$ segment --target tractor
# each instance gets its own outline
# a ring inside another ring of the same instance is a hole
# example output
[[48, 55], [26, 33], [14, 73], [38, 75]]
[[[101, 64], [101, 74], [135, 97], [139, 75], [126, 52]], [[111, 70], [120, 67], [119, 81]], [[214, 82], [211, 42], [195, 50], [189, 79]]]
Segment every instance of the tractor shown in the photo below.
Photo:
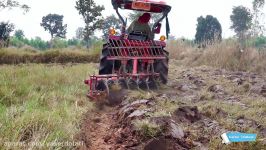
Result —
[[[168, 72], [168, 63], [169, 59], [168, 57], [169, 53], [165, 49], [166, 45], [165, 41], [170, 31], [168, 19], [168, 13], [172, 10], [170, 6], [166, 4], [165, 0], [111, 0], [113, 7], [122, 23], [121, 27], [121, 31], [118, 36], [114, 28], [110, 28], [109, 35], [107, 41], [103, 46], [103, 47], [100, 59], [99, 75], [92, 75], [84, 81], [89, 87], [89, 92], [87, 96], [91, 99], [96, 99], [100, 95], [104, 95], [110, 98], [111, 92], [111, 87], [114, 85], [119, 85], [123, 89], [134, 89], [149, 90], [158, 89], [160, 84], [167, 84]], [[151, 28], [152, 34], [160, 34], [161, 26], [161, 22], [166, 18], [166, 36], [162, 35], [158, 40], [148, 39], [146, 35], [136, 31], [130, 33], [126, 30], [127, 24], [127, 19], [123, 18], [118, 10], [123, 9], [139, 11], [151, 13], [157, 13], [161, 14], [160, 18], [156, 20], [154, 24]]]

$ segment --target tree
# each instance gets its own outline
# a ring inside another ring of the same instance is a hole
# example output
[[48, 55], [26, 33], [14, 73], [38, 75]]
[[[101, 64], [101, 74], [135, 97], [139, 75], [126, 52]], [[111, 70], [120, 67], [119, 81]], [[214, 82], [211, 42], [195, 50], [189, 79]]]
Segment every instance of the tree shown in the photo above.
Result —
[[222, 29], [221, 25], [218, 20], [218, 19], [210, 15], [207, 15], [206, 18], [202, 17], [203, 16], [198, 17], [197, 22], [198, 22], [197, 25], [195, 39], [196, 43], [203, 44], [203, 46], [206, 46], [206, 44], [212, 44], [217, 41], [220, 41], [222, 38]]
[[253, 36], [257, 37], [263, 35], [264, 31], [265, 31], [264, 22], [261, 21], [265, 21], [264, 20], [263, 16], [264, 18], [263, 8], [265, 4], [265, 0], [255, 0], [252, 2], [253, 6], [253, 17], [252, 32]]
[[41, 24], [40, 24], [43, 28], [44, 26], [45, 31], [49, 31], [49, 32], [51, 36], [51, 41], [55, 37], [65, 38], [67, 25], [63, 25], [63, 17], [64, 17], [63, 15], [53, 14], [48, 14], [48, 15], [43, 17], [42, 20]]
[[17, 39], [22, 40], [25, 36], [23, 30], [16, 30], [14, 35]]
[[121, 24], [122, 24], [120, 20], [113, 15], [109, 16], [107, 16], [104, 21], [103, 24], [102, 31], [103, 35], [103, 39], [107, 39], [109, 34], [109, 30], [111, 26], [112, 27], [116, 29], [119, 29]]
[[8, 22], [0, 22], [0, 48], [3, 47], [8, 47], [10, 38], [10, 34], [14, 29], [14, 25]]
[[14, 0], [0, 0], [0, 10], [7, 8], [12, 9], [10, 8], [15, 8], [15, 7], [23, 9], [25, 12], [28, 12], [30, 8], [29, 6], [25, 4], [21, 4], [18, 2]]
[[230, 18], [232, 22], [231, 30], [232, 28], [235, 32], [238, 38], [242, 41], [246, 38], [248, 31], [251, 27], [252, 23], [252, 19], [253, 17], [249, 9], [243, 6], [236, 6], [238, 7], [234, 7], [233, 9], [232, 16], [231, 14]]
[[102, 14], [100, 13], [104, 10], [104, 6], [96, 5], [97, 4], [93, 1], [95, 0], [77, 0], [75, 8], [77, 9], [80, 15], [82, 15], [83, 18], [85, 23], [84, 33], [84, 39], [87, 43], [87, 48], [89, 48], [89, 43], [90, 37], [94, 34], [95, 30], [102, 28], [103, 20]]

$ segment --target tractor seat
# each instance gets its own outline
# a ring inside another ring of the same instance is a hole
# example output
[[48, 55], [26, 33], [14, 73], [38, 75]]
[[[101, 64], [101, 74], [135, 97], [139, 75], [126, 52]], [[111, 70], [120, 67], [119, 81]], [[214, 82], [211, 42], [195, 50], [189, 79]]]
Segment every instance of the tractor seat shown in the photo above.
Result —
[[148, 35], [145, 33], [137, 31], [132, 31], [134, 32], [129, 33], [128, 38], [130, 40], [135, 40], [144, 41], [148, 40]]

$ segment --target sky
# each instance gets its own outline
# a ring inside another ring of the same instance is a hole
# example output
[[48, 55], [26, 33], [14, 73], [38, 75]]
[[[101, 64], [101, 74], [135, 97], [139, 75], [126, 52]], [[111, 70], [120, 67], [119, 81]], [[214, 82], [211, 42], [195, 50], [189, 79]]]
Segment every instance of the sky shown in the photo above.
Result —
[[[231, 24], [230, 17], [233, 7], [241, 5], [251, 8], [252, 0], [166, 0], [168, 4], [172, 5], [172, 9], [169, 15], [169, 18], [171, 30], [171, 34], [178, 38], [184, 38], [193, 39], [195, 35], [196, 31], [197, 18], [200, 16], [212, 15], [218, 19], [222, 26], [223, 32], [223, 37], [230, 37], [234, 35], [234, 32], [230, 28]], [[30, 6], [31, 8], [29, 12], [23, 15], [23, 11], [19, 9], [15, 9], [9, 10], [8, 9], [0, 10], [0, 21], [8, 21], [15, 24], [15, 29], [22, 29], [26, 37], [31, 38], [38, 36], [46, 40], [50, 40], [50, 34], [46, 31], [40, 25], [42, 17], [50, 13], [54, 13], [64, 15], [64, 23], [68, 25], [67, 32], [67, 38], [69, 39], [75, 36], [75, 32], [78, 27], [83, 27], [84, 25], [82, 17], [75, 8], [75, 4], [76, 0], [16, 0], [19, 2], [24, 3]], [[112, 14], [116, 14], [111, 5], [111, 0], [95, 0], [96, 3], [100, 5], [104, 5], [105, 9], [102, 16], [107, 16]], [[266, 15], [266, 8], [264, 8], [264, 12]], [[121, 12], [123, 13], [123, 9]]]

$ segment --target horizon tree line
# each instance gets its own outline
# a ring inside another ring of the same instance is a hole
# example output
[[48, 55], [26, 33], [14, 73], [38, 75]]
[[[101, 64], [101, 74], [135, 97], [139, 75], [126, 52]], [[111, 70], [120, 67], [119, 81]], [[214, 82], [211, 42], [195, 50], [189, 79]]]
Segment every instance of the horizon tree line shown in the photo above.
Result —
[[[76, 38], [85, 41], [87, 49], [91, 45], [90, 40], [94, 34], [95, 30], [101, 29], [103, 34], [102, 38], [107, 38], [108, 34], [109, 27], [120, 28], [121, 22], [116, 16], [112, 15], [105, 18], [102, 15], [102, 11], [105, 10], [104, 6], [97, 5], [93, 0], [77, 0], [75, 7], [79, 13], [83, 18], [85, 25], [84, 27], [78, 27], [76, 31]], [[238, 38], [240, 42], [248, 38], [252, 37], [256, 37], [263, 36], [265, 32], [265, 28], [261, 19], [264, 14], [262, 10], [265, 4], [265, 0], [253, 0], [252, 5], [252, 10], [246, 7], [242, 6], [237, 6], [233, 8], [232, 13], [230, 17], [232, 24], [230, 28], [236, 33], [236, 37]], [[195, 42], [199, 44], [208, 45], [217, 42], [221, 41], [222, 37], [222, 27], [218, 19], [210, 14], [205, 17], [201, 16], [197, 18], [197, 22], [195, 38]], [[57, 14], [48, 14], [42, 18], [40, 25], [44, 28], [45, 31], [48, 31], [51, 37], [50, 43], [52, 48], [52, 43], [54, 38], [66, 38], [67, 28], [67, 24], [64, 24], [63, 21], [64, 16]], [[0, 43], [2, 43], [0, 46], [8, 46], [9, 42], [10, 34], [15, 29], [14, 24], [7, 22], [0, 22]], [[0, 0], [0, 10], [8, 8], [19, 8], [26, 12], [30, 10], [29, 6], [25, 4], [21, 4], [14, 0], [9, 0], [9, 4], [6, 0]], [[139, 12], [134, 13], [130, 14], [131, 19], [139, 15]]]

